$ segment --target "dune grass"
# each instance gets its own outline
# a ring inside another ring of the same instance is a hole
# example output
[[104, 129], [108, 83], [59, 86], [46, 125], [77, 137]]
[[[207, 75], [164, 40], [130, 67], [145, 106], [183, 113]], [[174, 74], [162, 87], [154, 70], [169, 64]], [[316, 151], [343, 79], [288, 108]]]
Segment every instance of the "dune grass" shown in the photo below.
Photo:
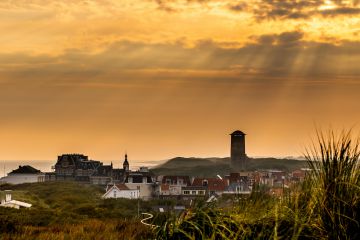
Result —
[[316, 141], [306, 152], [305, 156], [311, 170], [303, 183], [294, 186], [290, 189], [279, 199], [273, 198], [264, 193], [256, 193], [246, 200], [240, 201], [231, 209], [221, 209], [219, 205], [215, 206], [205, 204], [192, 208], [179, 218], [174, 218], [167, 221], [156, 230], [157, 239], [287, 239], [295, 240], [300, 239], [310, 239], [351, 240], [360, 239], [359, 213], [360, 201], [359, 158], [360, 154], [359, 141], [352, 138], [350, 132], [343, 132], [338, 135], [331, 131], [326, 134], [318, 132]]
[[308, 150], [306, 157], [312, 170], [310, 177], [312, 188], [312, 193], [317, 215], [319, 216], [321, 227], [330, 239], [360, 239], [360, 169], [359, 160], [360, 156], [359, 139], [353, 139], [350, 132], [343, 132], [338, 135], [331, 131], [325, 135], [319, 131], [317, 135], [318, 137], [318, 143]]

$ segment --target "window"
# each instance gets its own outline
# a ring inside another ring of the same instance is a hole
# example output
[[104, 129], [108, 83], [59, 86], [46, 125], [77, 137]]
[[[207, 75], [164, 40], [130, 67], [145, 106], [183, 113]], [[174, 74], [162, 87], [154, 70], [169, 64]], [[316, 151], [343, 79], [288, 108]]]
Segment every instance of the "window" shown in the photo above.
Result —
[[207, 180], [203, 180], [202, 182], [203, 186], [207, 186], [208, 185], [208, 181]]
[[190, 193], [190, 191], [185, 190], [184, 193], [184, 195], [189, 195]]
[[115, 199], [117, 197], [117, 193], [115, 189], [113, 193], [114, 197]]
[[205, 192], [201, 190], [201, 191], [198, 192], [199, 195], [204, 195], [205, 193]]
[[196, 195], [196, 191], [192, 191], [192, 195]]

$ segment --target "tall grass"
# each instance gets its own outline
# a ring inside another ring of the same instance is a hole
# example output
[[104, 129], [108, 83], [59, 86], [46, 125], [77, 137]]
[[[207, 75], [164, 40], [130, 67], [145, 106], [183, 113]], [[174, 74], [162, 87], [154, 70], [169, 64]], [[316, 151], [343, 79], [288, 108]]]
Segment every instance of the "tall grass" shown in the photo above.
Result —
[[294, 186], [280, 199], [275, 199], [258, 191], [252, 194], [248, 199], [236, 202], [235, 206], [230, 209], [223, 209], [219, 206], [199, 206], [190, 210], [182, 217], [165, 222], [162, 227], [157, 229], [157, 239], [289, 239], [293, 240], [306, 239], [354, 240], [360, 238], [359, 216], [360, 198], [360, 167], [359, 162], [360, 152], [359, 141], [352, 139], [350, 132], [343, 132], [338, 135], [331, 131], [327, 135], [317, 131], [317, 141], [306, 151], [306, 157], [311, 171], [304, 182]]
[[350, 131], [346, 132], [344, 131], [337, 135], [332, 130], [327, 133], [317, 132], [317, 141], [307, 152], [306, 157], [312, 170], [309, 179], [312, 185], [312, 191], [315, 208], [320, 220], [320, 225], [329, 239], [339, 240], [352, 239], [360, 239], [360, 216], [359, 212], [360, 204], [360, 169], [359, 160], [360, 154], [359, 139], [354, 140], [351, 135]]

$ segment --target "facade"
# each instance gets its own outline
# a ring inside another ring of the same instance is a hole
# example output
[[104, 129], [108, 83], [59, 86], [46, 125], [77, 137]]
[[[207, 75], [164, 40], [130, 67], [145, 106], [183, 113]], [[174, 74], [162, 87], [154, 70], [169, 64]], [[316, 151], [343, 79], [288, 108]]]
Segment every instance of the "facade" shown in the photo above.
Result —
[[109, 165], [104, 165], [101, 161], [89, 160], [87, 156], [80, 154], [65, 154], [58, 157], [57, 163], [55, 165], [55, 173], [47, 173], [47, 181], [57, 180], [67, 180], [83, 182], [90, 183], [98, 185], [106, 185], [113, 182], [123, 182], [129, 169], [129, 164], [127, 159], [127, 155], [125, 155], [125, 161], [124, 159], [123, 169], [114, 169], [112, 163]]
[[246, 134], [241, 131], [237, 130], [238, 131], [234, 131], [231, 135], [231, 168], [234, 170], [246, 170], [247, 166], [248, 159], [246, 155], [245, 148], [245, 136]]
[[158, 187], [158, 191], [156, 189], [157, 195], [164, 196], [180, 196], [182, 193], [182, 187], [190, 186], [191, 185], [191, 181], [189, 176], [163, 176]]
[[207, 187], [205, 186], [187, 186], [182, 188], [182, 195], [185, 197], [190, 197], [188, 196], [196, 197], [200, 197], [198, 196], [205, 197], [207, 191]]
[[235, 173], [230, 173], [229, 177], [228, 175], [227, 177], [229, 181], [229, 185], [226, 190], [225, 192], [228, 194], [250, 194], [252, 189], [252, 177], [251, 173], [247, 172], [237, 172]]
[[191, 186], [194, 187], [203, 187], [205, 188], [208, 195], [211, 196], [216, 194], [217, 195], [222, 195], [222, 194], [226, 189], [228, 185], [228, 184], [227, 180], [225, 180], [217, 178], [195, 178]]
[[141, 167], [139, 171], [129, 171], [126, 173], [126, 177], [124, 182], [126, 186], [130, 189], [134, 190], [137, 189], [141, 192], [139, 192], [139, 197], [145, 200], [151, 199], [154, 195], [155, 189], [155, 177], [149, 172], [148, 168], [144, 167]]
[[0, 183], [19, 184], [25, 183], [29, 183], [44, 182], [45, 180], [45, 173], [42, 173], [41, 171], [34, 168], [28, 165], [23, 165], [25, 166], [19, 166], [19, 168], [10, 172], [7, 176], [0, 179]]
[[140, 196], [140, 190], [138, 189], [130, 189], [124, 184], [114, 184], [108, 186], [106, 192], [102, 197], [103, 198], [121, 198], [134, 199], [138, 199]]

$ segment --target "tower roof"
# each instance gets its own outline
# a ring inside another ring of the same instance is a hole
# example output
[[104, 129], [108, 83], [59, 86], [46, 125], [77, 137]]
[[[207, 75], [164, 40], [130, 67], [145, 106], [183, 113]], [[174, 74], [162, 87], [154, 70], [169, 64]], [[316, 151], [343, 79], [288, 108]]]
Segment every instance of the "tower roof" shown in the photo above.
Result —
[[127, 158], [127, 154], [125, 154], [125, 161], [124, 159], [123, 165], [128, 165], [129, 167], [129, 163]]
[[235, 131], [229, 135], [247, 135], [245, 133], [239, 130], [237, 130]]

